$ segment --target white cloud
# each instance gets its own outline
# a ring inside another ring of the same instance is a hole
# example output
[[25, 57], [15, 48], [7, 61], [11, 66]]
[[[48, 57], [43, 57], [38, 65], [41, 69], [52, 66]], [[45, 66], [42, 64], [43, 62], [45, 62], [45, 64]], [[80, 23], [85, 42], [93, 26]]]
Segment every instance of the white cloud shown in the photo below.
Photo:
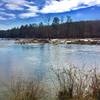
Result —
[[6, 20], [15, 19], [16, 17], [16, 15], [12, 13], [0, 12], [0, 20]]
[[5, 7], [10, 10], [24, 10], [24, 6], [29, 6], [27, 5], [33, 4], [33, 2], [29, 2], [25, 0], [3, 0], [4, 3], [5, 1]]
[[8, 16], [8, 19], [15, 19], [16, 17], [16, 15], [11, 13], [7, 14], [4, 15]]
[[39, 16], [35, 13], [33, 12], [26, 12], [28, 13], [23, 13], [18, 16], [23, 19], [23, 18], [27, 18]]
[[2, 16], [0, 16], [0, 20], [8, 20]]
[[5, 9], [4, 8], [0, 8], [0, 11], [4, 11]]
[[[31, 1], [25, 0], [1, 0], [0, 5], [1, 7], [3, 3], [4, 7], [5, 8], [0, 8], [0, 11], [4, 11], [8, 10], [6, 11], [10, 10], [8, 11], [16, 11], [16, 10], [20, 12], [16, 13], [16, 16], [15, 14], [11, 14], [11, 13], [7, 15], [7, 13], [3, 14], [0, 12], [0, 15], [6, 16], [10, 17], [8, 18], [10, 19], [16, 18], [17, 15], [19, 18], [27, 18], [34, 17], [39, 15], [39, 13], [45, 14], [46, 13], [60, 13], [69, 11], [74, 10], [75, 10], [88, 7], [95, 5], [100, 5], [100, 0], [45, 0], [46, 2], [40, 10], [37, 4], [36, 6], [34, 0], [30, 2]], [[3, 19], [2, 16], [1, 19]]]
[[4, 3], [0, 2], [0, 6], [4, 5], [2, 4]]
[[15, 14], [12, 13], [0, 12], [0, 15], [7, 16], [15, 18]]
[[7, 3], [15, 3], [16, 4], [21, 5], [27, 2], [26, 0], [1, 0], [2, 2]]
[[5, 5], [7, 9], [12, 10], [23, 10], [25, 9], [17, 4], [9, 3]]
[[27, 5], [28, 9], [27, 7], [27, 11], [32, 12], [39, 12], [38, 7], [33, 5]]
[[39, 12], [38, 7], [33, 5], [27, 4], [24, 6], [27, 7], [26, 12], [24, 13], [19, 14], [19, 17], [22, 18], [27, 18], [39, 16], [38, 15], [37, 13]]
[[82, 2], [79, 0], [74, 1], [76, 0], [64, 0], [57, 2], [59, 1], [54, 0], [52, 1], [51, 2], [51, 3], [44, 6], [44, 8], [40, 11], [43, 13], [56, 13], [68, 11], [74, 7], [76, 7]]
[[[6, 9], [8, 9], [8, 10], [17, 10], [17, 11], [22, 11], [19, 14], [16, 15], [21, 18], [30, 18], [31, 17], [37, 16], [37, 14], [39, 12], [38, 7], [34, 5], [34, 2], [30, 2], [25, 0], [16, 0], [16, 1], [15, 0], [8, 0], [8, 1], [7, 0], [2, 0], [3, 2], [5, 2], [5, 7], [6, 7]], [[23, 11], [23, 12], [22, 12]]]
[[40, 12], [43, 13], [57, 13], [64, 12], [72, 10], [79, 9], [83, 7], [83, 8], [87, 6], [79, 6], [82, 4], [89, 6], [98, 5], [100, 5], [100, 0], [59, 0], [61, 1], [53, 0], [49, 0], [49, 3], [47, 0], [47, 2], [43, 8], [42, 8]]

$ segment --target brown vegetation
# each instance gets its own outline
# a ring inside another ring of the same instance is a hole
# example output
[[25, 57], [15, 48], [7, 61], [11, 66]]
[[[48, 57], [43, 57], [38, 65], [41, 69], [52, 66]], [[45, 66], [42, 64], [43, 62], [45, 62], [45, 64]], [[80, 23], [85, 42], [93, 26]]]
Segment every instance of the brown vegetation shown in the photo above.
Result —
[[71, 68], [66, 68], [65, 70], [65, 68], [61, 70], [53, 70], [57, 78], [59, 86], [59, 90], [57, 92], [57, 96], [58, 100], [100, 100], [100, 78], [99, 73], [96, 72], [96, 69], [88, 70], [88, 71], [74, 67], [69, 67]]
[[[53, 84], [55, 84], [54, 86], [57, 90], [58, 91], [53, 90], [54, 93], [52, 94], [56, 94], [56, 99], [52, 99], [55, 100], [100, 100], [100, 73], [96, 71], [98, 70], [95, 68], [90, 70], [82, 69], [75, 67], [71, 67], [70, 65], [70, 67], [59, 69], [52, 69], [52, 71], [54, 75], [54, 77], [51, 77], [54, 79]], [[26, 81], [21, 79], [22, 80], [13, 80], [9, 86], [7, 87], [6, 92], [4, 92], [6, 99], [2, 99], [5, 100], [52, 100], [50, 96], [50, 95], [47, 94], [51, 92], [45, 88], [48, 88], [46, 87], [52, 88], [52, 87], [44, 85], [45, 82], [43, 83], [39, 81], [34, 80], [34, 79], [30, 81], [31, 80]]]
[[34, 80], [30, 80], [26, 81], [21, 79], [19, 80], [12, 80], [12, 81], [9, 86], [8, 86], [6, 91], [4, 92], [6, 99], [4, 100], [40, 100], [45, 97], [46, 92], [43, 86], [42, 82], [41, 82]]

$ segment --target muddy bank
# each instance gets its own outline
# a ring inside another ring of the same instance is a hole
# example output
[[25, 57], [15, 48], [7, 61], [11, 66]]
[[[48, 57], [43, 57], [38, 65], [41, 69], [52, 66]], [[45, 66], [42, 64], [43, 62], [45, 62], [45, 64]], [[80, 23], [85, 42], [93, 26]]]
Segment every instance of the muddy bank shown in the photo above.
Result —
[[94, 45], [100, 45], [100, 39], [15, 39], [15, 42], [18, 44], [24, 44], [37, 43], [47, 43], [56, 44], [54, 45], [59, 44], [81, 44]]

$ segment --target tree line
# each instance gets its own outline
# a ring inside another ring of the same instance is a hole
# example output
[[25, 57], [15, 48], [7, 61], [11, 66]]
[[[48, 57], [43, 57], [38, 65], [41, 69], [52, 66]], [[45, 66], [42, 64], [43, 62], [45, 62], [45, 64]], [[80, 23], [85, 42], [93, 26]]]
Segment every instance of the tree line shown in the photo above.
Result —
[[48, 39], [53, 38], [96, 38], [100, 37], [100, 20], [92, 21], [83, 21], [73, 22], [70, 16], [68, 16], [66, 22], [63, 22], [63, 19], [59, 19], [58, 17], [54, 17], [52, 22], [50, 25], [50, 19], [48, 19], [48, 21], [47, 25], [44, 25], [41, 21], [39, 25], [33, 24], [27, 25], [23, 25], [19, 28], [13, 28], [5, 31], [3, 30], [0, 31], [0, 38], [50, 38]]

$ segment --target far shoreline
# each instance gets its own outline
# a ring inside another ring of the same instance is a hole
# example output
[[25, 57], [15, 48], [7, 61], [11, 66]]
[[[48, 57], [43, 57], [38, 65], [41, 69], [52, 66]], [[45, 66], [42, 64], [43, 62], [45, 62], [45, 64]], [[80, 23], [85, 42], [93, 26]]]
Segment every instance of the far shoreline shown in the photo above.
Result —
[[100, 45], [100, 38], [76, 38], [78, 39], [74, 38], [76, 39], [70, 38], [63, 38], [49, 39], [35, 38], [0, 38], [3, 40], [14, 40], [16, 44], [25, 44], [38, 43], [43, 43], [41, 44], [45, 43], [56, 44], [54, 45], [61, 44], [77, 44], [90, 45]]

